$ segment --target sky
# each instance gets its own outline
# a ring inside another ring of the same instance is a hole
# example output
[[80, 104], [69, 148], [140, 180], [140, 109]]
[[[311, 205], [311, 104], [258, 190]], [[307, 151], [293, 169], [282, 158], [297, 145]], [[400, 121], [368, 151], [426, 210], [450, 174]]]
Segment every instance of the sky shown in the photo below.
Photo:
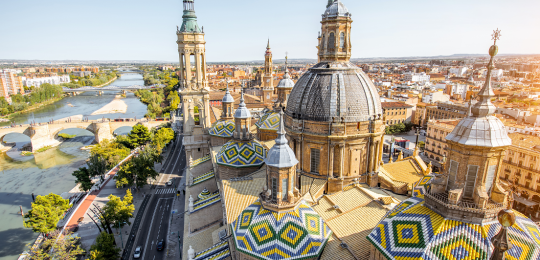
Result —
[[[177, 62], [176, 27], [182, 24], [182, 0], [95, 0], [91, 1], [69, 0], [24, 0], [10, 1], [4, 0], [0, 9], [0, 59], [79, 60], [153, 60]], [[340, 0], [348, 7], [353, 19], [351, 36], [352, 58], [429, 56], [460, 54], [487, 54], [491, 42], [491, 32], [497, 28], [502, 29], [502, 37], [498, 43], [501, 54], [540, 54], [540, 48], [540, 0], [460, 0], [444, 1], [422, 0], [379, 0], [375, 1]], [[291, 59], [316, 59], [317, 35], [321, 28], [320, 21], [328, 0], [275, 0], [271, 1], [255, 0], [195, 0], [195, 7], [199, 25], [204, 27], [208, 62], [246, 61], [263, 60], [266, 44], [269, 38], [275, 60], [282, 59], [287, 51]]]

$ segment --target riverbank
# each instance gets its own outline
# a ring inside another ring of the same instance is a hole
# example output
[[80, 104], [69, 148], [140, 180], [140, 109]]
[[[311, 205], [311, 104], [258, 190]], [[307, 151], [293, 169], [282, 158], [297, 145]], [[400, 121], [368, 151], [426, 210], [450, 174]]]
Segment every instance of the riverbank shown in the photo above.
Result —
[[97, 86], [93, 86], [99, 88], [109, 84], [116, 80], [118, 77], [119, 76], [115, 76], [114, 78], [103, 84]]
[[30, 106], [24, 110], [15, 112], [2, 117], [0, 117], [0, 122], [9, 122], [13, 117], [23, 113], [29, 112], [40, 108], [47, 105], [54, 103], [63, 99], [63, 95], [62, 97], [56, 98], [44, 102], [33, 104], [35, 105]]
[[127, 111], [128, 106], [127, 105], [124, 101], [117, 97], [115, 97], [111, 102], [101, 108], [97, 110], [90, 114], [93, 115], [109, 114], [120, 113], [125, 114]]

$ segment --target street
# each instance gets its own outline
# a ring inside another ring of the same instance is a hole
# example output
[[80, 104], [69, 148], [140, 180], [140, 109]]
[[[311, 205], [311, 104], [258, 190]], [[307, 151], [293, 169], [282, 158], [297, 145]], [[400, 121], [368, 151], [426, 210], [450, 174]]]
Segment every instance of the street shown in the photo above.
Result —
[[[170, 146], [169, 155], [166, 159], [161, 168], [160, 174], [157, 179], [152, 185], [151, 194], [146, 195], [146, 199], [150, 198], [145, 210], [140, 211], [141, 216], [137, 215], [137, 219], [142, 218], [141, 226], [134, 227], [131, 233], [122, 258], [126, 260], [133, 259], [133, 252], [136, 247], [141, 246], [142, 250], [141, 259], [158, 260], [165, 259], [169, 250], [176, 250], [177, 244], [173, 248], [169, 248], [168, 243], [168, 236], [170, 232], [178, 232], [169, 229], [172, 214], [173, 202], [180, 203], [177, 207], [184, 209], [184, 201], [176, 196], [176, 192], [181, 183], [186, 165], [185, 153], [183, 147], [181, 135], [179, 135], [174, 143]], [[164, 244], [164, 249], [160, 251], [157, 250], [157, 243], [162, 240]], [[172, 185], [167, 185], [168, 180], [172, 180]]]

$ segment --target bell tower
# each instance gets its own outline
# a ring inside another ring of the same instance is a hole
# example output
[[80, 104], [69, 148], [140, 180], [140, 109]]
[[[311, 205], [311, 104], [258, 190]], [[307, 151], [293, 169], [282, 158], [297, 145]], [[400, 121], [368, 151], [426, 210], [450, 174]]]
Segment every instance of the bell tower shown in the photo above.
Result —
[[318, 58], [319, 62], [331, 62], [335, 61], [348, 62], [351, 56], [351, 48], [350, 35], [352, 20], [351, 15], [346, 7], [338, 0], [329, 0], [326, 11], [323, 15], [321, 23], [322, 25], [321, 34], [318, 38], [319, 42], [318, 48]]
[[203, 28], [199, 27], [194, 8], [194, 0], [183, 0], [183, 21], [180, 28], [177, 27], [177, 40], [180, 66], [179, 75], [180, 94], [182, 101], [184, 144], [186, 147], [186, 155], [188, 160], [193, 157], [197, 158], [205, 155], [207, 151], [200, 147], [204, 144], [206, 130], [211, 126], [210, 119], [209, 94], [206, 71], [205, 41]]
[[269, 43], [269, 39], [268, 42], [265, 54], [265, 58], [264, 73], [262, 82], [263, 96], [263, 103], [266, 103], [271, 102], [272, 96], [274, 92], [273, 81], [273, 67], [272, 54]]

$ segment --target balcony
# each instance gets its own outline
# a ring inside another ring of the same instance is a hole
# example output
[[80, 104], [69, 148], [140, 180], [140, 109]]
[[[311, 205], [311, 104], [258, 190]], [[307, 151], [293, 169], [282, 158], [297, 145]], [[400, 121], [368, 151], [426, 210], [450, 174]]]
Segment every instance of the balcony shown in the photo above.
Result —
[[495, 219], [500, 210], [505, 209], [505, 205], [494, 202], [490, 200], [484, 208], [472, 202], [462, 200], [456, 205], [448, 203], [448, 193], [438, 193], [434, 194], [429, 191], [425, 193], [425, 205], [429, 208], [443, 215], [449, 216], [453, 219], [458, 220], [467, 220], [468, 222], [481, 223], [487, 219]]

